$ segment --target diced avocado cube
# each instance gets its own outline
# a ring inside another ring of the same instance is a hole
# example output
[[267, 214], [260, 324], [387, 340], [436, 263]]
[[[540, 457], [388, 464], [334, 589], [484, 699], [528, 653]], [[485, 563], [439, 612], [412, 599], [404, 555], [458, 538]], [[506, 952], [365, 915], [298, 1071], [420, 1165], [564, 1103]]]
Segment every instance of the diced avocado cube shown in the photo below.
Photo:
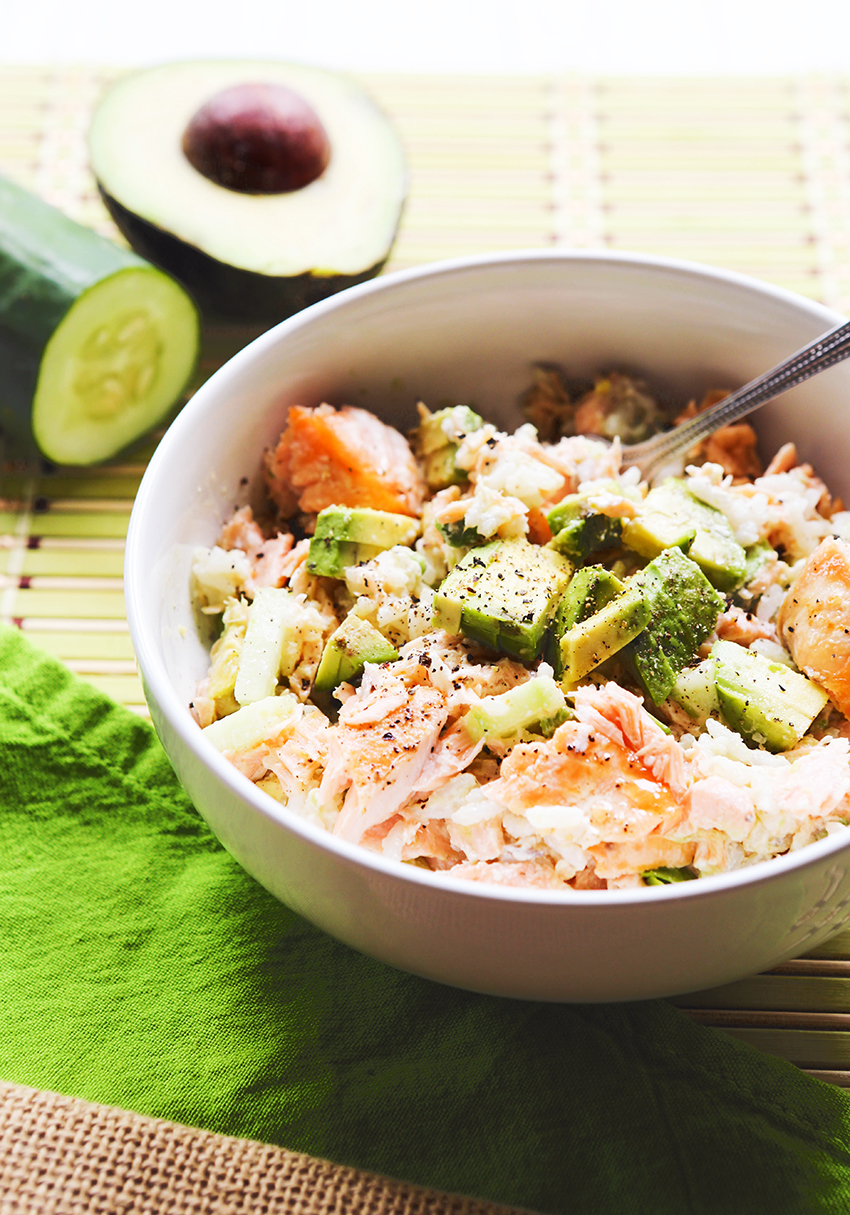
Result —
[[563, 691], [551, 677], [540, 675], [501, 694], [484, 697], [479, 704], [470, 709], [462, 719], [465, 730], [475, 741], [483, 735], [498, 738], [507, 738], [523, 730], [562, 714], [566, 717], [567, 705]]
[[622, 521], [622, 539], [624, 544], [645, 557], [654, 558], [667, 548], [678, 547], [700, 566], [712, 585], [724, 592], [732, 591], [742, 584], [745, 575], [747, 560], [743, 547], [735, 540], [730, 524], [723, 513], [703, 502], [689, 491], [684, 481], [672, 477], [649, 492], [639, 512], [634, 518]]
[[553, 667], [558, 678], [563, 676], [560, 641], [565, 632], [576, 624], [586, 619], [623, 591], [625, 585], [608, 570], [600, 566], [586, 566], [576, 571], [558, 607], [547, 635], [546, 648], [546, 657]]
[[567, 497], [547, 514], [547, 521], [554, 537], [549, 543], [549, 547], [579, 562], [584, 560], [592, 553], [600, 549], [615, 547], [621, 543], [622, 530], [620, 518], [612, 518], [592, 509], [584, 495], [574, 494]]
[[295, 597], [287, 588], [266, 587], [258, 590], [251, 606], [245, 637], [240, 654], [234, 689], [235, 700], [242, 705], [261, 700], [272, 695], [277, 684], [287, 631], [299, 628], [297, 619], [298, 607]]
[[466, 470], [458, 467], [455, 459], [459, 444], [451, 435], [457, 438], [464, 434], [473, 432], [483, 427], [483, 419], [466, 405], [445, 408], [424, 417], [413, 435], [414, 450], [421, 461], [425, 478], [430, 489], [438, 490], [453, 484], [461, 484], [469, 478]]
[[651, 618], [646, 628], [630, 647], [629, 656], [640, 682], [653, 702], [658, 705], [669, 696], [682, 669], [693, 664], [701, 644], [714, 631], [718, 615], [725, 606], [724, 599], [714, 589], [699, 567], [676, 546], [664, 551], [631, 579], [628, 585], [640, 590], [650, 608]]
[[641, 875], [645, 884], [651, 886], [672, 884], [695, 879], [696, 875], [690, 868], [659, 867], [655, 869], [643, 871]]
[[568, 583], [573, 567], [567, 559], [548, 549], [520, 539], [493, 542], [471, 550], [446, 577], [433, 598], [432, 625], [453, 634], [458, 633], [525, 662], [532, 662], [539, 656], [547, 627]]
[[697, 665], [681, 669], [669, 697], [678, 704], [701, 726], [719, 707], [719, 703], [715, 681], [715, 665], [711, 659], [707, 659]]
[[397, 651], [372, 624], [351, 612], [329, 638], [325, 646], [314, 681], [314, 691], [319, 692], [331, 691], [344, 682], [350, 682], [360, 677], [367, 662], [377, 664], [396, 660], [399, 656]]
[[829, 700], [826, 691], [807, 677], [733, 642], [720, 640], [712, 647], [711, 656], [715, 669], [715, 680], [721, 713], [730, 727], [770, 751], [784, 751], [796, 745]]
[[623, 592], [612, 599], [599, 610], [566, 631], [561, 639], [561, 666], [564, 679], [571, 683], [576, 682], [636, 638], [649, 623], [651, 612], [648, 602], [639, 588], [627, 585]]
[[396, 545], [412, 545], [419, 532], [419, 520], [408, 516], [366, 508], [331, 506], [319, 512], [306, 564], [310, 572], [322, 576], [342, 578], [346, 568], [371, 560], [381, 552]]

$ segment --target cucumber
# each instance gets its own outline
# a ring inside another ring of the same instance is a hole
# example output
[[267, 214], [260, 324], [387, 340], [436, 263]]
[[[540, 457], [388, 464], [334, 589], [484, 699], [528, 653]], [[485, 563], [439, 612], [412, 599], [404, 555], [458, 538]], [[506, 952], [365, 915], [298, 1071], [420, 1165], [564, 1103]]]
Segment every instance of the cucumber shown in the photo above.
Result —
[[93, 233], [8, 179], [0, 178], [0, 428], [23, 455], [39, 452], [57, 464], [87, 465], [108, 459], [152, 428], [179, 399], [195, 370], [200, 348], [200, 321], [194, 302], [174, 280], [136, 255]]

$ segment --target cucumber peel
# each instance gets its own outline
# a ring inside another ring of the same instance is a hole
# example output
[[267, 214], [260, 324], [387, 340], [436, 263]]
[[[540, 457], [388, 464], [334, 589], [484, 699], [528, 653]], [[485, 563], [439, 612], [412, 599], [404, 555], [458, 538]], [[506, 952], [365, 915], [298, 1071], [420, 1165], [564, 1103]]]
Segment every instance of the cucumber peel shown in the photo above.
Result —
[[200, 350], [200, 319], [193, 301], [173, 279], [141, 258], [80, 225], [12, 181], [0, 177], [0, 428], [24, 455], [39, 452], [57, 464], [88, 465], [108, 459], [156, 426], [178, 401], [194, 373]]

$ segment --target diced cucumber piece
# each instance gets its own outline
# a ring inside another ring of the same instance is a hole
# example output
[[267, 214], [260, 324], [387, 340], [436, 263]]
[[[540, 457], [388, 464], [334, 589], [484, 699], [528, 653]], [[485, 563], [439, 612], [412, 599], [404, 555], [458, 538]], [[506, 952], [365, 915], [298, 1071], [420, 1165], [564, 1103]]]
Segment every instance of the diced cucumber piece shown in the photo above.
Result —
[[719, 708], [719, 703], [715, 681], [715, 665], [711, 659], [707, 659], [697, 665], [681, 669], [669, 697], [678, 704], [701, 726]]
[[297, 698], [289, 691], [277, 696], [272, 696], [247, 704], [228, 716], [216, 721], [204, 728], [203, 733], [221, 752], [229, 751], [249, 750], [275, 734], [279, 728], [292, 718], [298, 706]]
[[234, 689], [235, 700], [242, 706], [271, 696], [278, 682], [284, 646], [288, 632], [298, 628], [298, 606], [295, 596], [287, 589], [266, 587], [257, 591], [251, 609], [247, 628], [239, 660], [239, 667]]
[[484, 735], [497, 738], [506, 738], [543, 721], [550, 720], [567, 712], [567, 703], [563, 692], [555, 681], [549, 676], [538, 676], [501, 694], [488, 696], [468, 711], [462, 720], [467, 733], [476, 739]]

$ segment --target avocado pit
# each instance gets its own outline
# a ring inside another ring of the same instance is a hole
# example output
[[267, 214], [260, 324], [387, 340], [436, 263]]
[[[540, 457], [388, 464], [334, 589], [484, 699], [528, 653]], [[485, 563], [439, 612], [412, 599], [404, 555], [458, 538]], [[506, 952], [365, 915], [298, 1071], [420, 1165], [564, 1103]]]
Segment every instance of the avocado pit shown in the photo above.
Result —
[[284, 85], [269, 83], [246, 83], [232, 86], [218, 92], [199, 108], [186, 127], [182, 140], [182, 150], [190, 164], [205, 177], [224, 188], [247, 194], [281, 194], [304, 188], [322, 174], [330, 160], [330, 141], [318, 115], [301, 95]]

